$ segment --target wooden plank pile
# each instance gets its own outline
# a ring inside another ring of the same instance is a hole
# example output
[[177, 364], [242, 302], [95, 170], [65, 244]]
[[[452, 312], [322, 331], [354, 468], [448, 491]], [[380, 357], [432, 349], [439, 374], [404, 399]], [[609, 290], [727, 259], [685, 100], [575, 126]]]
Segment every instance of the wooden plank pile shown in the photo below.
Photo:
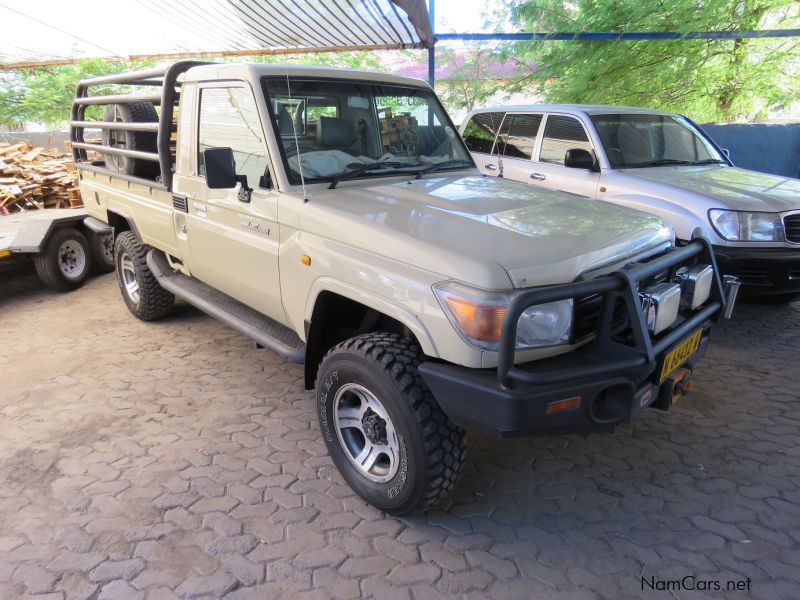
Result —
[[78, 187], [77, 171], [71, 157], [55, 149], [47, 150], [41, 147], [33, 147], [22, 142], [17, 144], [0, 143], [0, 215], [44, 208], [62, 208], [79, 207], [83, 205]]

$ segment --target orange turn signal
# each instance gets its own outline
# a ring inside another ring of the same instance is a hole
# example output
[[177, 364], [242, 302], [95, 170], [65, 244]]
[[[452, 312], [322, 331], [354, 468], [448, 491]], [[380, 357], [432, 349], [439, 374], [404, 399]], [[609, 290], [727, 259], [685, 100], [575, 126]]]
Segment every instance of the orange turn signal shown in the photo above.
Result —
[[569, 398], [552, 402], [549, 403], [546, 408], [546, 414], [551, 414], [574, 409], [579, 407], [582, 400], [581, 395]]
[[311, 262], [311, 260], [310, 256], [306, 255], [302, 255], [300, 259], [302, 264], [306, 266], [310, 266]]
[[497, 341], [501, 338], [503, 320], [506, 312], [506, 306], [495, 306], [483, 304], [478, 304], [469, 300], [451, 295], [444, 297], [444, 301], [453, 315], [459, 323], [465, 334], [472, 338], [483, 341]]

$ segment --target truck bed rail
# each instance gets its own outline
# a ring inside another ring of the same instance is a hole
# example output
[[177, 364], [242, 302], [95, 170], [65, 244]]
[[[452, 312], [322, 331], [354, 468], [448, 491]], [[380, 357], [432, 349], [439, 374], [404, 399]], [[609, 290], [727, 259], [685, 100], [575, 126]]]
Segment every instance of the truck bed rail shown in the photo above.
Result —
[[[207, 63], [202, 61], [183, 60], [164, 68], [157, 68], [89, 78], [79, 81], [71, 111], [70, 136], [74, 161], [79, 169], [91, 166], [90, 170], [116, 176], [122, 175], [106, 167], [88, 160], [86, 151], [92, 151], [157, 162], [160, 170], [160, 181], [128, 176], [124, 178], [147, 185], [162, 187], [171, 191], [174, 158], [170, 146], [171, 133], [176, 130], [173, 111], [179, 100], [178, 78], [190, 68]], [[86, 108], [92, 106], [104, 106], [145, 101], [161, 107], [158, 123], [132, 123], [86, 120]], [[86, 142], [85, 133], [86, 128], [119, 131], [157, 132], [157, 152], [151, 153]], [[148, 93], [134, 93], [90, 94], [94, 87], [116, 85], [161, 87], [160, 92]]]

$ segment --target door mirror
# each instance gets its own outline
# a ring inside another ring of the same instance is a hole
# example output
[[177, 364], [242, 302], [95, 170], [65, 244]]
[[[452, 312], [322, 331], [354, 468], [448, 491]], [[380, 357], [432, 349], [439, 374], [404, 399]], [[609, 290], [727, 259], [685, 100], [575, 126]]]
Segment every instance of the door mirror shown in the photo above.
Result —
[[585, 149], [570, 149], [566, 151], [564, 164], [566, 167], [594, 171], [598, 171], [597, 163], [593, 154]]
[[207, 186], [212, 189], [231, 189], [235, 187], [238, 182], [235, 167], [235, 162], [232, 149], [228, 147], [206, 148], [203, 153]]
[[723, 148], [722, 151], [726, 158], [730, 158], [730, 150], [727, 148]]

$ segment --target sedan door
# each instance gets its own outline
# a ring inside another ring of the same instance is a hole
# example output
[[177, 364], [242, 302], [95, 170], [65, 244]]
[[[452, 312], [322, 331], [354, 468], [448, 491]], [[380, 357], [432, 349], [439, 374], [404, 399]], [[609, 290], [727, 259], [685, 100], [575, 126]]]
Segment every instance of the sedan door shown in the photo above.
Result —
[[539, 148], [527, 176], [529, 182], [551, 189], [589, 197], [596, 197], [600, 175], [599, 171], [586, 169], [573, 168], [565, 166], [565, 158], [567, 150], [578, 149], [585, 150], [597, 156], [583, 123], [576, 116], [561, 114], [547, 114]]
[[501, 161], [499, 167], [501, 176], [510, 179], [523, 182], [527, 182], [531, 172], [531, 159], [537, 144], [543, 114], [531, 113], [507, 113], [502, 124], [495, 148], [495, 152]]
[[482, 174], [492, 176], [499, 176], [499, 161], [494, 149], [496, 137], [502, 123], [504, 112], [481, 112], [471, 115], [462, 133], [465, 144], [471, 153], [472, 157]]

